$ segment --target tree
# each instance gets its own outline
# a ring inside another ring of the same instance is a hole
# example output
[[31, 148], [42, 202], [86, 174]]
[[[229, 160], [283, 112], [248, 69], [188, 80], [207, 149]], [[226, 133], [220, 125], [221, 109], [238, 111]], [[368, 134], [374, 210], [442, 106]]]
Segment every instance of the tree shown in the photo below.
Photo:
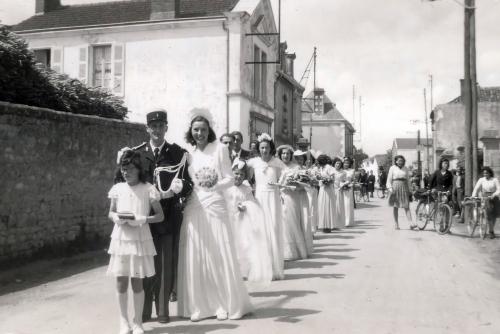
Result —
[[369, 157], [366, 153], [364, 153], [362, 149], [357, 149], [355, 146], [354, 149], [353, 158], [355, 162], [355, 168], [360, 168], [362, 164], [363, 161]]
[[33, 53], [28, 48], [26, 42], [13, 33], [5, 26], [0, 25], [0, 101], [2, 101], [52, 109], [65, 112], [99, 116], [109, 118], [124, 119], [128, 111], [121, 99], [106, 91], [98, 88], [88, 87], [78, 80], [70, 78], [66, 75], [57, 73], [36, 63]]

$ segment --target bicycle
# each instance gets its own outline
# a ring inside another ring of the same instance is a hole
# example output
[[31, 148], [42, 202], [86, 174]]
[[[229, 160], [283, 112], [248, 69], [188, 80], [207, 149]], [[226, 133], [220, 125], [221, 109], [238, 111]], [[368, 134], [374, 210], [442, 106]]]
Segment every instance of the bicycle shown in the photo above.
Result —
[[362, 184], [363, 183], [355, 182], [357, 183], [353, 183], [353, 187], [355, 195], [356, 202], [360, 203], [363, 199], [364, 202], [369, 202], [369, 195], [367, 190], [366, 185]]
[[387, 191], [385, 187], [384, 188], [380, 187], [379, 187], [376, 189], [377, 197], [381, 199], [385, 198]]
[[[466, 219], [466, 223], [470, 238], [474, 238], [474, 233], [477, 227], [479, 227], [479, 234], [482, 239], [486, 237], [489, 227], [487, 223], [486, 218], [485, 208], [486, 198], [482, 197], [465, 197], [463, 203], [462, 201], [463, 209], [467, 214]], [[465, 206], [474, 206], [470, 209], [466, 210]]]
[[433, 221], [434, 228], [437, 233], [442, 235], [447, 233], [450, 231], [452, 223], [452, 208], [447, 204], [449, 193], [448, 191], [444, 192], [440, 191], [435, 192], [436, 198], [433, 195], [433, 191], [428, 190], [417, 194], [421, 197], [415, 211], [418, 229], [423, 231], [426, 227], [429, 221]]

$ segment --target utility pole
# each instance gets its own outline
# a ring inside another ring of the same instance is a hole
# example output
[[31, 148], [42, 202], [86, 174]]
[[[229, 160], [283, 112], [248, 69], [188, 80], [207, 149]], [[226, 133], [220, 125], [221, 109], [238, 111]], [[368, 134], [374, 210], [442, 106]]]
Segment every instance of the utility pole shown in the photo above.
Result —
[[421, 153], [421, 140], [420, 129], [418, 129], [417, 134], [417, 149], [418, 147], [417, 154], [417, 173], [421, 178], [422, 180], [423, 176], [422, 172]]
[[359, 129], [359, 133], [360, 149], [362, 146], [362, 96], [359, 96]]
[[[428, 126], [427, 107], [426, 95], [426, 91], [425, 87], [423, 91], [424, 99], [424, 118], [426, 130], [426, 161], [427, 171], [431, 171], [430, 165], [429, 144]], [[432, 106], [432, 101], [431, 104]]]
[[479, 171], [478, 160], [478, 88], [476, 66], [476, 39], [475, 16], [475, 0], [469, 0], [468, 8], [470, 15], [470, 74], [472, 118], [471, 127], [472, 149], [472, 182], [474, 183], [478, 178], [478, 169]]
[[474, 4], [475, 0], [465, 0], [464, 17], [464, 78], [463, 101], [465, 108], [465, 178], [465, 195], [467, 196], [472, 193], [474, 179], [473, 178], [473, 171], [474, 167], [473, 158], [473, 151], [472, 124], [473, 120], [472, 95], [471, 68], [471, 18], [474, 12], [471, 8]]
[[355, 85], [353, 85], [353, 93], [352, 98], [353, 98], [352, 102], [353, 112], [353, 125], [355, 128], [355, 104], [356, 96]]
[[312, 124], [313, 120], [313, 113], [315, 113], [316, 109], [316, 102], [317, 98], [316, 93], [316, 71], [317, 53], [317, 49], [318, 48], [314, 47], [313, 58], [313, 111], [310, 115], [310, 130], [309, 143], [311, 150], [312, 148], [312, 134], [313, 128]]

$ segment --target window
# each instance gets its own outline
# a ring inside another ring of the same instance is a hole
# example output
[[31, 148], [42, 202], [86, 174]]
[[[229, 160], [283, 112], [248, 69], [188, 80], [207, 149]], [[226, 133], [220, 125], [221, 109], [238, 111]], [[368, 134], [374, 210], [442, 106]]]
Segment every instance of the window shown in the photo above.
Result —
[[101, 46], [94, 46], [92, 49], [92, 86], [96, 87], [100, 87], [112, 91], [112, 73], [111, 68], [112, 64], [111, 59], [111, 45], [103, 45]]
[[283, 107], [282, 124], [282, 133], [284, 134], [288, 134], [288, 120], [287, 113], [288, 111], [286, 107]]
[[35, 62], [44, 66], [49, 69], [51, 65], [51, 50], [49, 49], [37, 49], [33, 51], [35, 59]]
[[[262, 70], [261, 79], [262, 80], [261, 87], [262, 88], [261, 99], [264, 102], [268, 101], [267, 100], [267, 63], [266, 65], [265, 63], [261, 65], [261, 72]], [[264, 52], [262, 52], [262, 57], [261, 55], [262, 62], [267, 62], [267, 54]]]
[[[254, 63], [254, 98], [258, 100], [260, 100], [261, 96], [261, 64], [256, 63], [255, 65]], [[260, 49], [256, 46], [254, 46], [254, 62], [260, 62], [261, 60], [261, 56]]]
[[250, 134], [251, 140], [255, 140], [260, 134], [265, 133], [271, 134], [271, 127], [273, 120], [265, 116], [254, 111], [250, 111]]

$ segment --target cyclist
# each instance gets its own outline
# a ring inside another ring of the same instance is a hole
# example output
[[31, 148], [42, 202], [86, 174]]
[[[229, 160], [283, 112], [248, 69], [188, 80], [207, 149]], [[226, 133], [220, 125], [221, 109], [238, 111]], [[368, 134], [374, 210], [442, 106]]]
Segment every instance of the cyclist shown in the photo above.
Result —
[[[451, 196], [453, 184], [453, 174], [449, 170], [450, 163], [448, 159], [444, 158], [439, 162], [439, 169], [435, 171], [431, 178], [430, 183], [430, 188], [434, 191], [443, 191], [441, 192], [449, 191]], [[450, 198], [447, 199], [450, 200]]]
[[486, 166], [482, 168], [483, 177], [478, 180], [474, 188], [472, 195], [474, 198], [480, 192], [482, 197], [487, 197], [488, 199], [486, 202], [486, 216], [489, 226], [489, 234], [491, 239], [495, 238], [494, 230], [496, 218], [500, 216], [500, 183], [498, 179], [494, 177], [494, 171], [489, 167]]

